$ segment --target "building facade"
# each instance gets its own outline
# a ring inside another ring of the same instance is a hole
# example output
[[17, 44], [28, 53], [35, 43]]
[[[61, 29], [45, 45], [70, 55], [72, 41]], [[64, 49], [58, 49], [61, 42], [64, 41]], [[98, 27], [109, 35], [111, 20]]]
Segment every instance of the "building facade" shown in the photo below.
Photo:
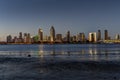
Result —
[[7, 43], [9, 43], [13, 42], [12, 37], [13, 36], [9, 35], [7, 37]]
[[93, 32], [89, 33], [89, 42], [97, 42], [97, 37], [96, 32]]
[[97, 39], [99, 42], [101, 39], [101, 32], [102, 31], [98, 30]]
[[41, 29], [39, 29], [38, 32], [39, 41], [42, 42], [43, 40], [43, 30]]
[[56, 34], [56, 41], [61, 42], [62, 42], [62, 34]]
[[104, 40], [108, 40], [109, 39], [108, 32], [107, 30], [104, 30]]
[[70, 40], [70, 31], [68, 31], [66, 35], [66, 39], [68, 40], [65, 41], [70, 42], [71, 38]]
[[120, 39], [120, 35], [118, 34], [116, 34], [115, 39], [118, 40]]
[[55, 42], [55, 30], [53, 26], [50, 28], [50, 40], [51, 42]]

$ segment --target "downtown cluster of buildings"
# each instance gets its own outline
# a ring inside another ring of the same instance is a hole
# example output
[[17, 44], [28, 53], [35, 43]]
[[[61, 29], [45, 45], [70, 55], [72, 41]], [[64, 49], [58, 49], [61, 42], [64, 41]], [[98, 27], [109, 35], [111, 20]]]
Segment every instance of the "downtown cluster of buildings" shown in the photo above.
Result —
[[119, 34], [117, 34], [115, 39], [111, 39], [109, 35], [107, 30], [104, 30], [104, 38], [101, 37], [101, 30], [98, 30], [98, 32], [90, 32], [87, 38], [85, 35], [85, 33], [80, 33], [76, 35], [71, 35], [69, 30], [63, 38], [63, 35], [61, 34], [56, 34], [55, 32], [55, 28], [52, 26], [51, 25], [50, 32], [49, 36], [44, 36], [43, 31], [44, 30], [40, 29], [38, 31], [38, 35], [31, 37], [30, 33], [24, 33], [23, 35], [21, 31], [19, 34], [19, 36], [15, 36], [14, 38], [10, 35], [7, 36], [6, 41], [8, 43], [22, 44], [26, 44], [39, 43], [112, 43], [112, 42], [116, 43], [120, 43], [120, 38]]

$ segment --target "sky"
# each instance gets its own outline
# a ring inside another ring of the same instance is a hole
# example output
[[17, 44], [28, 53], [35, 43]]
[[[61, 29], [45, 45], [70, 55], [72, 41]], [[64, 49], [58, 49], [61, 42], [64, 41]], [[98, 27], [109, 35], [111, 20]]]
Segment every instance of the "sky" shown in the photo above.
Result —
[[110, 36], [114, 37], [116, 33], [117, 34], [120, 34], [120, 0], [0, 0], [0, 41], [5, 40], [6, 36], [10, 34], [13, 36], [18, 36], [19, 32], [21, 32], [25, 33], [25, 32], [29, 33], [33, 36], [37, 34], [39, 28], [43, 29], [44, 35], [49, 35], [49, 31], [51, 26], [54, 26], [56, 33], [60, 33], [64, 36], [69, 29], [71, 33], [71, 35], [75, 35], [81, 32], [84, 32], [86, 35], [87, 36], [89, 32], [97, 32], [98, 29], [100, 29], [103, 35], [105, 29], [107, 29], [109, 33]]

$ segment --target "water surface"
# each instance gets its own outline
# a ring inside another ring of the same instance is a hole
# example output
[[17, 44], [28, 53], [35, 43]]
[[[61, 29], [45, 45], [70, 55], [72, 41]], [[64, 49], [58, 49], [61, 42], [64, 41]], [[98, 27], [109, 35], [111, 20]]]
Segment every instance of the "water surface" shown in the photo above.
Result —
[[120, 80], [120, 45], [118, 44], [62, 44], [48, 45], [42, 44], [44, 45], [0, 45], [0, 80]]
[[41, 44], [43, 45], [0, 45], [0, 57], [28, 57], [28, 55], [31, 55], [31, 57], [39, 58], [43, 57], [41, 58], [53, 58], [53, 59], [57, 58], [58, 59], [59, 57], [62, 61], [62, 59], [71, 60], [120, 60], [120, 45], [118, 44], [59, 44], [51, 45], [47, 45]]

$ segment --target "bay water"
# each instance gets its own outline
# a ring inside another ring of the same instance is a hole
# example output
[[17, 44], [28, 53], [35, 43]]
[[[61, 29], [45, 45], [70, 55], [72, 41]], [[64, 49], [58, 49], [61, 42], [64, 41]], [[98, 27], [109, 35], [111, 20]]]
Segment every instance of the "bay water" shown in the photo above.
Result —
[[22, 45], [0, 45], [0, 80], [120, 80], [120, 44], [52, 44], [54, 45], [48, 44], [39, 44], [25, 45], [20, 44]]

